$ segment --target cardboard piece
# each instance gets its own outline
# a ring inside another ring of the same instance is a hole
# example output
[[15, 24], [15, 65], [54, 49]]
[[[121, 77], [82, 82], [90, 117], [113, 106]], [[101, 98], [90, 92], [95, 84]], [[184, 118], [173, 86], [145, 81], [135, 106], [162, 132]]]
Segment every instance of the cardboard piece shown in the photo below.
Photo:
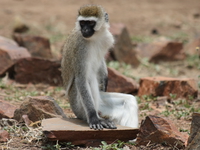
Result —
[[117, 125], [117, 129], [104, 129], [99, 131], [99, 130], [90, 129], [87, 123], [81, 120], [77, 119], [68, 119], [54, 118], [50, 118], [52, 119], [48, 119], [42, 120], [42, 123], [43, 131], [47, 138], [51, 141], [61, 141], [70, 142], [74, 145], [91, 146], [99, 146], [101, 143], [101, 141], [104, 141], [108, 143], [111, 143], [118, 140], [123, 141], [127, 141], [135, 139], [139, 130], [134, 128], [121, 126]]

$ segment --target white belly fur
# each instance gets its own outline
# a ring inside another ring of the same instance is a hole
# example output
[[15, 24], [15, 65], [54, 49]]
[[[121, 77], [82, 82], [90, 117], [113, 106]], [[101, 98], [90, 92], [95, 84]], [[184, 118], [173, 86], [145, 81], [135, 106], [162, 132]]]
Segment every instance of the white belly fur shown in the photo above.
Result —
[[87, 75], [86, 77], [88, 82], [89, 90], [91, 93], [93, 100], [94, 105], [96, 110], [101, 113], [102, 116], [108, 117], [117, 124], [130, 127], [137, 128], [138, 126], [138, 106], [136, 98], [133, 96], [128, 94], [116, 93], [99, 92], [99, 86], [97, 74], [100, 67], [101, 63], [104, 58], [104, 56], [110, 47], [113, 45], [114, 41], [113, 37], [112, 37], [111, 33], [106, 31], [106, 33], [103, 33], [104, 37], [101, 36], [101, 31], [97, 37], [99, 37], [99, 39], [91, 40], [87, 50], [88, 53], [87, 58], [86, 69], [87, 67]]

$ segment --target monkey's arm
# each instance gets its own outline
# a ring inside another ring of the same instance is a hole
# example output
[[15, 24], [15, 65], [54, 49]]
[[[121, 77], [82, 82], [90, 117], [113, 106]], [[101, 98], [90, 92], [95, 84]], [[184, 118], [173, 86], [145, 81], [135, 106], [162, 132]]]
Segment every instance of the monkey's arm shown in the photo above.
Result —
[[108, 73], [106, 64], [104, 60], [102, 62], [101, 69], [100, 67], [98, 74], [99, 72], [98, 76], [99, 76], [100, 91], [106, 92], [107, 90], [108, 77]]
[[[86, 80], [84, 76], [84, 75], [79, 76], [81, 75], [79, 74], [80, 75], [75, 78], [75, 84], [77, 85], [77, 89], [80, 94], [81, 98], [80, 97], [81, 102], [84, 107], [84, 110], [86, 114], [87, 120], [87, 121], [90, 125], [92, 124], [96, 124], [98, 126], [98, 118], [97, 113], [95, 109], [91, 95], [91, 90], [89, 88], [89, 84]], [[96, 128], [101, 128], [99, 127]]]
[[89, 82], [85, 79], [84, 79], [85, 77], [83, 73], [82, 76], [80, 72], [79, 71], [79, 76], [75, 78], [75, 84], [77, 85], [77, 89], [80, 94], [81, 98], [80, 99], [82, 104], [84, 108], [85, 113], [87, 118], [87, 122], [89, 123], [90, 128], [92, 128], [96, 130], [100, 130], [104, 128], [105, 128], [115, 129], [116, 128], [114, 124], [111, 121], [102, 119], [98, 117], [97, 112], [94, 105], [94, 101], [92, 96]]

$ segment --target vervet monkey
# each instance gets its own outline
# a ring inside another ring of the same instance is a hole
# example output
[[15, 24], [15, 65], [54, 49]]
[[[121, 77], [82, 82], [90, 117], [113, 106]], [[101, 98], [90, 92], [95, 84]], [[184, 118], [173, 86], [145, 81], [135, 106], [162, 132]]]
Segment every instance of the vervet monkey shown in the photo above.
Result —
[[115, 123], [126, 126], [134, 127], [138, 126], [137, 102], [135, 97], [126, 94], [116, 93], [106, 93], [107, 79], [107, 69], [104, 57], [108, 50], [113, 46], [114, 40], [113, 36], [109, 31], [109, 24], [108, 15], [101, 6], [95, 5], [86, 5], [79, 9], [76, 23], [75, 28], [69, 36], [66, 42], [63, 47], [63, 54], [61, 66], [62, 68], [62, 76], [67, 96], [70, 102], [71, 107], [76, 116], [81, 119], [87, 121], [91, 129], [92, 128], [98, 130], [105, 128], [116, 129]]

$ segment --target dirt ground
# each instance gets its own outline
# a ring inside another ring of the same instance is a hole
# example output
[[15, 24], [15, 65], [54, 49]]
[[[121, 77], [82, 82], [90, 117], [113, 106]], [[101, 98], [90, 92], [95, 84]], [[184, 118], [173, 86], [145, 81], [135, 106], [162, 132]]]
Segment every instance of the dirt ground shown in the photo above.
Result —
[[[51, 48], [55, 58], [56, 59], [60, 57], [60, 49], [68, 33], [73, 29], [76, 19], [77, 11], [79, 7], [85, 4], [90, 4], [90, 3], [102, 5], [109, 14], [110, 23], [123, 23], [126, 25], [133, 43], [142, 42], [150, 42], [162, 36], [185, 43], [189, 42], [196, 36], [200, 36], [200, 4], [199, 0], [123, 0], [125, 1], [117, 0], [109, 0], [111, 1], [103, 0], [100, 1], [96, 0], [83, 0], [79, 1], [69, 0], [36, 0], [32, 1], [26, 0], [0, 0], [0, 36], [12, 38], [13, 29], [20, 24], [26, 24], [30, 29], [28, 34], [44, 36], [50, 39], [51, 43]], [[129, 74], [136, 79], [146, 76], [154, 76], [158, 75], [178, 77], [189, 77], [194, 78], [197, 80], [200, 73], [196, 65], [199, 62], [183, 61], [176, 62], [162, 63], [157, 65], [149, 64], [149, 67], [129, 68]], [[22, 89], [27, 91], [34, 90], [38, 91], [39, 95], [43, 95], [48, 92], [48, 90], [52, 91], [51, 96], [60, 99], [64, 99], [61, 90], [53, 91], [57, 87], [48, 87], [44, 86], [43, 93], [39, 91], [41, 88], [34, 87], [33, 89], [25, 85]], [[171, 116], [180, 129], [189, 131], [191, 118], [177, 119], [175, 117]], [[140, 116], [140, 120], [144, 119], [145, 116], [149, 114], [153, 114], [157, 115], [161, 113], [156, 110], [142, 110]], [[12, 103], [19, 105], [22, 101], [15, 101], [15, 97], [13, 95]], [[189, 104], [199, 106], [199, 103], [190, 102]], [[68, 105], [61, 103], [64, 108], [68, 108]], [[156, 146], [153, 148], [148, 149], [159, 149], [162, 147]], [[192, 69], [188, 67], [188, 64], [192, 64]], [[0, 89], [0, 93], [5, 92], [5, 90]], [[5, 99], [5, 98], [1, 93], [0, 98]], [[139, 108], [144, 107], [142, 103]], [[156, 30], [157, 34], [152, 33]]]
[[[12, 26], [16, 23], [16, 19], [19, 18], [21, 19], [32, 28], [33, 27], [38, 28], [42, 35], [46, 35], [44, 27], [45, 28], [46, 24], [50, 23], [57, 27], [61, 28], [63, 33], [67, 33], [73, 28], [77, 13], [78, 8], [85, 4], [91, 3], [95, 4], [99, 4], [103, 6], [109, 14], [111, 23], [118, 22], [126, 24], [131, 36], [138, 35], [150, 35], [152, 29], [157, 29], [161, 35], [171, 35], [177, 32], [184, 32], [188, 34], [196, 34], [199, 30], [199, 19], [198, 17], [200, 4], [198, 0], [170, 0], [166, 1], [162, 0], [143, 0], [139, 1], [135, 0], [128, 0], [122, 1], [118, 0], [112, 1], [100, 0], [102, 1], [94, 0], [84, 0], [80, 1], [66, 0], [37, 0], [33, 1], [23, 0], [1, 0], [0, 4], [1, 11], [0, 16], [1, 20], [0, 27], [0, 34], [9, 37], [12, 32]], [[196, 14], [196, 18], [194, 17]]]

